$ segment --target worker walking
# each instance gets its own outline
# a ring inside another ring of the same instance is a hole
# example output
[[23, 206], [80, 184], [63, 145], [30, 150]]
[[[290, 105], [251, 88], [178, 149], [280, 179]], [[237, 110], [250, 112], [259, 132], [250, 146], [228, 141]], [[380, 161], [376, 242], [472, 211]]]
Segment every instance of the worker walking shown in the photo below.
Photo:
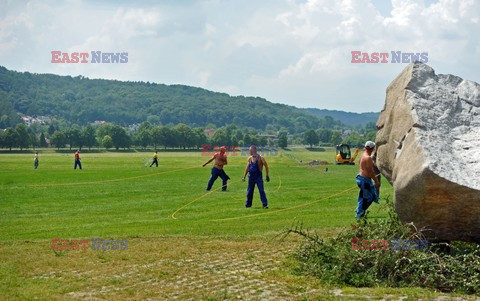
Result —
[[264, 158], [258, 154], [256, 146], [252, 145], [250, 148], [250, 156], [248, 159], [244, 174], [242, 181], [245, 181], [245, 178], [248, 172], [249, 176], [247, 191], [245, 207], [249, 209], [252, 205], [254, 190], [256, 184], [259, 191], [262, 204], [264, 209], [268, 209], [268, 201], [265, 194], [262, 173], [263, 166], [265, 166], [266, 174], [266, 181], [269, 182], [270, 181], [268, 164]]
[[76, 170], [78, 164], [80, 170], [82, 169], [82, 165], [80, 159], [80, 150], [77, 150], [75, 153], [75, 159], [74, 170]]
[[39, 165], [38, 151], [36, 151], [34, 157], [34, 169], [37, 169]]
[[360, 188], [358, 199], [358, 205], [356, 211], [356, 218], [360, 218], [365, 216], [367, 210], [373, 201], [378, 203], [378, 197], [377, 190], [380, 186], [380, 183], [378, 179], [375, 175], [373, 167], [373, 163], [371, 155], [375, 148], [375, 143], [371, 141], [367, 141], [365, 144], [365, 151], [360, 158], [360, 162], [359, 163], [360, 167], [359, 174], [357, 174], [356, 179], [357, 186]]
[[227, 182], [230, 178], [224, 171], [223, 167], [228, 164], [227, 157], [225, 153], [226, 151], [226, 147], [222, 146], [219, 153], [215, 153], [212, 158], [203, 164], [202, 167], [204, 167], [215, 159], [215, 164], [211, 171], [211, 176], [207, 184], [206, 191], [210, 191], [214, 183], [219, 176], [222, 180], [222, 191], [227, 191]]
[[158, 167], [158, 155], [157, 151], [155, 151], [153, 157], [152, 162], [150, 166], [151, 167], [154, 165], [152, 164], [156, 164], [156, 167]]

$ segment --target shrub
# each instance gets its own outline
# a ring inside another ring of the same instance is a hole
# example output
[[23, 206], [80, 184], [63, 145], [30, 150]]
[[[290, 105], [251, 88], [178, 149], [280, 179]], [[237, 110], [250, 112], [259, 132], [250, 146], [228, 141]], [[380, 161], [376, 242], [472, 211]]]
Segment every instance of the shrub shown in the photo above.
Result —
[[392, 202], [387, 199], [388, 218], [371, 220], [368, 216], [359, 220], [334, 238], [324, 239], [314, 232], [303, 229], [300, 224], [286, 231], [285, 234], [295, 234], [305, 237], [304, 243], [294, 252], [293, 256], [297, 264], [295, 270], [299, 273], [315, 276], [330, 284], [348, 285], [358, 287], [370, 287], [380, 285], [394, 287], [416, 286], [437, 289], [444, 292], [480, 293], [480, 244], [457, 241], [429, 243], [427, 250], [392, 250], [389, 246], [388, 250], [352, 250], [352, 239], [357, 238], [370, 241], [375, 240], [389, 240], [393, 238], [413, 240], [424, 240], [425, 229], [418, 230], [411, 224], [402, 224], [394, 210]]

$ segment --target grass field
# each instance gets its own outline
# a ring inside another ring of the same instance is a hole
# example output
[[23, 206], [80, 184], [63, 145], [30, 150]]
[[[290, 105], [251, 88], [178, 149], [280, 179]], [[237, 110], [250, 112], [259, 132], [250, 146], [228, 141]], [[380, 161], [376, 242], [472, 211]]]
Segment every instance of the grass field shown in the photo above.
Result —
[[[226, 171], [231, 178], [227, 192], [220, 191], [221, 179], [217, 180], [211, 193], [205, 191], [212, 165], [200, 167], [208, 158], [197, 152], [159, 152], [159, 168], [144, 167], [152, 152], [86, 152], [82, 154], [83, 170], [73, 170], [73, 153], [59, 153], [52, 151], [40, 151], [40, 167], [33, 170], [33, 154], [0, 154], [0, 299], [200, 299], [211, 300], [234, 299], [262, 300], [275, 299], [323, 299], [396, 298], [403, 296], [414, 299], [419, 297], [434, 298], [438, 293], [422, 289], [395, 289], [381, 288], [365, 289], [329, 287], [311, 278], [295, 275], [291, 272], [288, 254], [299, 242], [295, 237], [280, 241], [279, 235], [283, 230], [300, 223], [328, 237], [353, 223], [357, 192], [354, 179], [359, 167], [329, 165], [327, 174], [321, 166], [310, 167], [303, 163], [316, 159], [333, 162], [334, 150], [312, 151], [302, 148], [294, 148], [266, 158], [269, 164], [271, 182], [265, 184], [270, 209], [262, 209], [257, 190], [254, 197], [253, 209], [244, 208], [246, 183], [241, 180], [247, 157], [230, 157]], [[55, 252], [51, 250], [51, 238], [74, 239], [88, 239], [95, 238], [128, 240], [128, 250], [78, 250]], [[373, 204], [369, 216], [377, 218], [386, 218], [384, 206]], [[392, 187], [384, 180], [381, 197], [392, 196]]]

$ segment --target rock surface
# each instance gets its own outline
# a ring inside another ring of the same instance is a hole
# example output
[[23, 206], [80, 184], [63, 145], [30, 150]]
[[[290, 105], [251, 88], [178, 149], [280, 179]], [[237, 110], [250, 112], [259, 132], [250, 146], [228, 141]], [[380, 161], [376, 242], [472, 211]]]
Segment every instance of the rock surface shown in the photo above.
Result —
[[432, 68], [422, 63], [411, 63], [387, 88], [386, 102], [377, 122], [378, 131], [376, 140], [377, 148], [377, 165], [382, 173], [394, 187], [394, 196], [395, 208], [401, 220], [406, 223], [413, 222], [417, 228], [430, 229], [425, 233], [429, 239], [480, 241], [480, 85], [453, 75], [436, 75]]

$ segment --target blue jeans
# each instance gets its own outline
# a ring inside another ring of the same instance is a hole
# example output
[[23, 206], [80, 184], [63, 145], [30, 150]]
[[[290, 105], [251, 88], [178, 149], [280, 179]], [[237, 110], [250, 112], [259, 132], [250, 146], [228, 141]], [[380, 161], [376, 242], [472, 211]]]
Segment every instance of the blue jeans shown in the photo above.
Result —
[[250, 173], [249, 175], [248, 186], [247, 191], [245, 207], [251, 207], [252, 205], [253, 198], [255, 185], [257, 185], [260, 195], [261, 201], [263, 205], [264, 206], [268, 206], [268, 203], [264, 189], [262, 174], [257, 175], [252, 176]]
[[226, 191], [227, 189], [227, 181], [230, 179], [223, 169], [219, 169], [215, 167], [213, 167], [211, 172], [211, 176], [208, 182], [206, 190], [209, 191], [210, 191], [214, 183], [219, 176], [222, 180], [222, 191]]
[[77, 164], [81, 170], [82, 168], [82, 166], [80, 160], [75, 160], [74, 170], [75, 169], [77, 168]]
[[378, 202], [378, 197], [376, 188], [371, 178], [366, 178], [358, 174], [356, 177], [356, 181], [357, 185], [360, 189], [358, 199], [358, 206], [356, 210], [356, 218], [362, 217], [365, 215], [366, 211], [373, 202]]

